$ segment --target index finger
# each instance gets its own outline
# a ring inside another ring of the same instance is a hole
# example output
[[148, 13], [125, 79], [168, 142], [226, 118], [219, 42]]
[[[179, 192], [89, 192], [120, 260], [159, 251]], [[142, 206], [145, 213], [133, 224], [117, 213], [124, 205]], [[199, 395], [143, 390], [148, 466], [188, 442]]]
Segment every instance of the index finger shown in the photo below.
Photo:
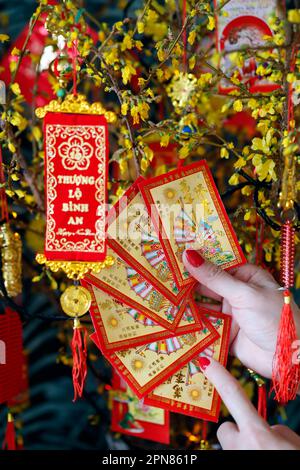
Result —
[[253, 424], [265, 427], [269, 425], [260, 417], [255, 408], [236, 379], [219, 363], [211, 358], [209, 358], [210, 363], [204, 368], [201, 364], [201, 357], [199, 360], [199, 364], [204, 374], [213, 384], [220, 395], [224, 403], [240, 429], [244, 427], [249, 427], [249, 424]]

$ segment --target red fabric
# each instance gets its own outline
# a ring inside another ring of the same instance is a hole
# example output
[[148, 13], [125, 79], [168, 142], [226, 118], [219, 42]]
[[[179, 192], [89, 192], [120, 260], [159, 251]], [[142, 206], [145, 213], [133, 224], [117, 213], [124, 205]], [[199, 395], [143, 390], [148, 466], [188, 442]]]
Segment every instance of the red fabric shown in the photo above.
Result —
[[14, 423], [13, 421], [11, 422], [7, 422], [7, 426], [6, 430], [3, 444], [2, 449], [5, 450], [16, 450], [16, 439]]
[[53, 113], [48, 113], [44, 120], [45, 172], [46, 220], [45, 255], [47, 259], [76, 261], [97, 262], [103, 260], [106, 255], [106, 247], [105, 234], [108, 143], [107, 123], [104, 116], [94, 115]]
[[23, 351], [22, 350], [22, 327], [20, 319], [17, 313], [8, 308], [7, 308], [4, 314], [0, 314], [0, 403], [10, 402], [13, 399], [21, 392], [22, 386]]
[[87, 365], [86, 361], [87, 357], [87, 332], [86, 328], [80, 327], [75, 327], [71, 344], [71, 348], [73, 357], [73, 367], [72, 372], [74, 392], [74, 397], [73, 401], [76, 401], [78, 397], [82, 397], [84, 385], [87, 374]]
[[267, 420], [267, 403], [266, 388], [265, 383], [264, 385], [260, 385], [258, 388], [258, 413], [263, 419]]
[[[284, 303], [282, 311], [280, 323], [278, 329], [278, 333], [277, 344], [274, 359], [272, 380], [273, 384], [272, 390], [275, 392], [275, 399], [284, 406], [289, 400], [295, 400], [300, 383], [300, 363], [293, 363], [293, 345], [297, 340], [297, 333], [292, 310], [291, 309], [290, 303]], [[284, 292], [284, 297], [289, 297], [290, 293], [288, 290]]]
[[[125, 393], [129, 389], [126, 383], [114, 370], [112, 380], [112, 386], [109, 390], [113, 391], [112, 396], [113, 397], [112, 404], [111, 427], [111, 431], [139, 438], [146, 439], [165, 444], [170, 444], [170, 415], [168, 411], [164, 411], [164, 424], [157, 424], [140, 420], [135, 420], [135, 421], [139, 427], [138, 430], [129, 427], [126, 429], [120, 425], [126, 414], [129, 411], [128, 402], [118, 401], [118, 392]], [[130, 399], [128, 395], [128, 401]]]

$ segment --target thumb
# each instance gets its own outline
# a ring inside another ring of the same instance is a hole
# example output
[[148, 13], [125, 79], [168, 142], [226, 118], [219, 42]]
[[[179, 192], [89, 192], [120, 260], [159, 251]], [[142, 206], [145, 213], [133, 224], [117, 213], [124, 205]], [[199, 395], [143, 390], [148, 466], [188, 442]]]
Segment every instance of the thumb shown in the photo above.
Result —
[[213, 359], [208, 357], [202, 353], [198, 359], [199, 366], [209, 381], [212, 382], [230, 413], [236, 422], [240, 430], [250, 425], [254, 425], [266, 427], [266, 423], [258, 414], [255, 408], [236, 379], [218, 362]]
[[197, 250], [187, 249], [183, 255], [183, 261], [190, 274], [200, 283], [216, 293], [217, 294], [226, 299], [231, 303], [236, 299], [241, 298], [241, 296], [244, 292], [246, 285], [245, 283], [237, 279], [230, 274], [211, 262], [205, 260]]

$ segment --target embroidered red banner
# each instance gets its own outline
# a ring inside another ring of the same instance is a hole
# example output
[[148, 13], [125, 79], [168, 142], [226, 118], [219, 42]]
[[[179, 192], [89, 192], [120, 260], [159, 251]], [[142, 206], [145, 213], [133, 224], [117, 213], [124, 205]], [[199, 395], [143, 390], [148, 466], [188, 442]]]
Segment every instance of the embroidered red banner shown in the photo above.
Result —
[[106, 254], [105, 231], [107, 172], [108, 150], [107, 123], [104, 116], [96, 115], [47, 112], [44, 121], [46, 218], [45, 254], [48, 260], [58, 260], [94, 262], [103, 260]]

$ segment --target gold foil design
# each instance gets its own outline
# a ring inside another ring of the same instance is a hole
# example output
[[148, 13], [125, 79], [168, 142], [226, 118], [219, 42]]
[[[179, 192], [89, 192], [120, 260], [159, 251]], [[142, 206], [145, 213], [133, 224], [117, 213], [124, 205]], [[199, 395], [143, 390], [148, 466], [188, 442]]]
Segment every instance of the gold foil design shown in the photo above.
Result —
[[1, 249], [2, 269], [4, 284], [9, 297], [14, 297], [21, 293], [22, 289], [22, 242], [19, 234], [12, 231], [8, 223], [2, 225], [0, 231], [0, 243]]
[[78, 280], [82, 279], [88, 272], [92, 271], [95, 273], [99, 273], [102, 269], [112, 267], [115, 261], [115, 258], [111, 256], [107, 256], [103, 262], [74, 262], [68, 261], [48, 260], [44, 254], [36, 254], [36, 261], [40, 264], [44, 264], [53, 272], [58, 272], [59, 270], [63, 270], [69, 279]]
[[74, 113], [79, 114], [89, 114], [104, 115], [108, 123], [112, 123], [116, 122], [116, 114], [110, 111], [106, 111], [101, 103], [97, 102], [90, 104], [87, 101], [85, 96], [80, 94], [76, 95], [70, 94], [61, 102], [58, 100], [53, 100], [48, 104], [46, 106], [37, 108], [35, 112], [38, 118], [44, 118], [47, 112]]
[[87, 313], [91, 305], [92, 299], [90, 292], [85, 288], [81, 286], [68, 286], [60, 297], [60, 301], [62, 309], [68, 316], [73, 317], [78, 317], [82, 316]]

